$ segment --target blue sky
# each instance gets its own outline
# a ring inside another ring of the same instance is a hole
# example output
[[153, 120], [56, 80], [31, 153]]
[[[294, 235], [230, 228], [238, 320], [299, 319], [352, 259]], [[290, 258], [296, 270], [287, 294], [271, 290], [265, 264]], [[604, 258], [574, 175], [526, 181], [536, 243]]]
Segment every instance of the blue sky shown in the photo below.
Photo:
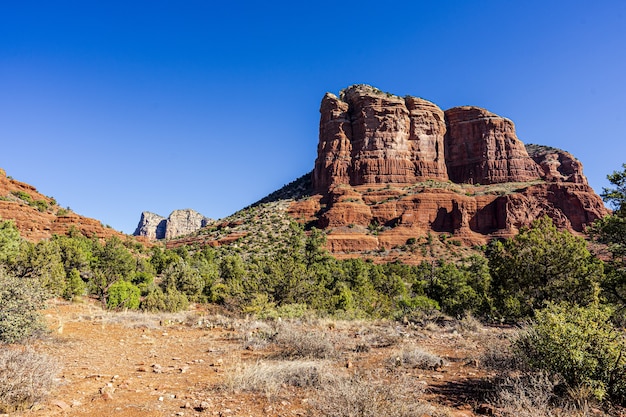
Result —
[[174, 209], [192, 208], [211, 218], [222, 218], [257, 200], [312, 169], [316, 155], [320, 101], [326, 91], [336, 92], [354, 83], [366, 83], [396, 94], [422, 96], [445, 109], [460, 105], [476, 105], [514, 120], [520, 140], [567, 149], [582, 161], [591, 184], [598, 191], [607, 184], [605, 176], [626, 161], [626, 2], [620, 1], [402, 1], [230, 2], [188, 1], [38, 1], [0, 2], [0, 165], [11, 177], [31, 184], [79, 214], [98, 219], [125, 233], [132, 233], [144, 209], [166, 216]]

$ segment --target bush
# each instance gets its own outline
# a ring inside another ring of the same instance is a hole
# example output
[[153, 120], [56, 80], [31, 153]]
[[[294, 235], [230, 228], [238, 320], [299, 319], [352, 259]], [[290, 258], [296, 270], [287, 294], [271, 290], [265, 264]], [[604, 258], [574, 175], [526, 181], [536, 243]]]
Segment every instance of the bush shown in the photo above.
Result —
[[607, 309], [594, 305], [583, 307], [562, 304], [552, 305], [537, 312], [534, 323], [514, 341], [514, 348], [531, 368], [561, 376], [571, 390], [588, 391], [598, 400], [609, 399], [622, 404], [626, 398], [626, 359], [623, 354], [625, 349], [623, 334], [615, 329], [610, 320], [611, 312]]
[[73, 268], [68, 275], [67, 280], [67, 284], [63, 293], [63, 297], [68, 300], [72, 300], [85, 294], [86, 286], [80, 275], [79, 271], [75, 268]]
[[296, 358], [307, 358], [326, 359], [335, 356], [337, 353], [334, 345], [325, 332], [305, 330], [290, 323], [285, 323], [280, 326], [277, 334], [273, 340], [281, 350], [281, 357], [293, 359]]
[[0, 342], [7, 343], [12, 343], [19, 342], [29, 337], [36, 335], [44, 330], [44, 325], [38, 310], [44, 307], [44, 292], [38, 280], [25, 278], [21, 279], [9, 274], [0, 267]]
[[106, 303], [108, 309], [137, 309], [140, 304], [140, 291], [138, 287], [127, 281], [119, 281], [110, 286], [108, 291], [108, 295]]
[[174, 289], [169, 289], [164, 293], [158, 286], [153, 286], [148, 291], [148, 293], [141, 303], [141, 309], [148, 311], [155, 312], [159, 311], [176, 312], [187, 309], [189, 305], [189, 302], [186, 295]]
[[581, 237], [573, 236], [569, 231], [559, 231], [548, 216], [533, 222], [531, 228], [522, 228], [518, 235], [503, 242], [496, 242], [488, 249], [489, 266], [492, 276], [492, 295], [497, 312], [505, 318], [518, 319], [532, 316], [534, 311], [545, 307], [546, 302], [555, 302], [568, 301], [583, 305], [591, 304], [598, 299], [599, 285], [603, 278], [603, 263], [593, 256], [586, 247], [586, 242]]
[[401, 350], [394, 352], [387, 361], [393, 366], [400, 367], [435, 370], [442, 367], [446, 363], [443, 358], [439, 357], [439, 356], [417, 347], [406, 347]]
[[324, 362], [316, 361], [310, 361], [297, 360], [293, 361], [265, 362], [258, 362], [252, 365], [236, 369], [227, 379], [227, 384], [228, 388], [234, 391], [252, 391], [263, 392], [269, 397], [275, 396], [280, 389], [286, 386], [303, 387], [317, 387], [328, 380], [332, 375]]
[[28, 409], [47, 395], [52, 387], [58, 367], [56, 363], [46, 356], [36, 353], [30, 349], [18, 350], [0, 348], [0, 413], [6, 413]]
[[555, 415], [555, 409], [558, 403], [557, 398], [554, 392], [557, 382], [544, 373], [538, 373], [536, 374], [525, 374], [504, 378], [496, 383], [495, 394], [493, 400], [494, 405], [497, 407], [502, 417], [550, 417]]
[[325, 384], [310, 401], [312, 408], [312, 415], [323, 417], [327, 416], [340, 417], [377, 417], [381, 416], [392, 417], [407, 417], [429, 415], [434, 417], [441, 416], [433, 407], [426, 403], [419, 401], [419, 397], [423, 394], [423, 390], [406, 381], [396, 384], [391, 384], [378, 377], [370, 375], [355, 375], [349, 378], [343, 378], [329, 384]]

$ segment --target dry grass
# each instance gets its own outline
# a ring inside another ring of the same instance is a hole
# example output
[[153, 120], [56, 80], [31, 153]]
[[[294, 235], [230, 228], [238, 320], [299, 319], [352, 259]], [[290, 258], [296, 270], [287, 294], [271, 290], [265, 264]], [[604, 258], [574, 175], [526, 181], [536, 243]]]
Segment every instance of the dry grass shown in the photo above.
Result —
[[231, 392], [248, 391], [264, 393], [269, 399], [273, 398], [286, 386], [308, 388], [317, 387], [333, 378], [332, 374], [328, 369], [328, 365], [323, 361], [296, 360], [294, 361], [277, 361], [259, 362], [252, 365], [239, 365], [232, 369], [226, 379], [225, 387]]
[[326, 359], [336, 357], [338, 353], [333, 342], [330, 339], [329, 333], [314, 329], [304, 328], [296, 323], [286, 322], [277, 327], [277, 333], [272, 340], [280, 350], [279, 356], [283, 358], [296, 359], [294, 358]]
[[375, 375], [354, 375], [348, 378], [337, 379], [334, 383], [325, 385], [318, 390], [316, 395], [310, 402], [312, 415], [316, 417], [377, 417], [381, 416], [390, 417], [410, 417], [426, 415], [437, 417], [443, 417], [449, 415], [444, 411], [439, 410], [427, 403], [419, 400], [424, 391], [408, 381], [391, 384]]
[[28, 348], [17, 350], [0, 347], [0, 412], [5, 413], [29, 409], [36, 403], [45, 398], [49, 393], [54, 384], [54, 378], [58, 371], [58, 365], [47, 356], [39, 354]]
[[399, 367], [413, 368], [427, 370], [436, 370], [446, 365], [446, 361], [439, 356], [429, 352], [416, 346], [405, 346], [405, 347], [392, 353], [387, 362], [392, 366]]

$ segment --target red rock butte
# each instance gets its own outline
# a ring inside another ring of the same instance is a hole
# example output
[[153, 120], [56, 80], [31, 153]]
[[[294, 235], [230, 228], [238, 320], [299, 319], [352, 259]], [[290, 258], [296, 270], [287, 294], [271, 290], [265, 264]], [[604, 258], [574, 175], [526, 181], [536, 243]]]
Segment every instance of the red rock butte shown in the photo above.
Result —
[[[435, 232], [451, 233], [467, 244], [483, 244], [492, 238], [512, 236], [523, 226], [544, 215], [550, 216], [558, 227], [578, 233], [588, 224], [608, 213], [603, 202], [588, 184], [579, 161], [567, 152], [543, 146], [533, 145], [526, 146], [517, 138], [513, 122], [481, 108], [469, 106], [457, 107], [444, 111], [429, 101], [412, 96], [400, 97], [366, 85], [354, 85], [342, 91], [338, 97], [328, 92], [321, 101], [318, 151], [312, 176], [313, 196], [292, 206], [290, 213], [301, 220], [316, 222], [319, 227], [329, 229], [329, 248], [335, 252], [360, 252], [402, 245], [409, 239]], [[380, 228], [376, 234], [371, 233], [373, 228]]]

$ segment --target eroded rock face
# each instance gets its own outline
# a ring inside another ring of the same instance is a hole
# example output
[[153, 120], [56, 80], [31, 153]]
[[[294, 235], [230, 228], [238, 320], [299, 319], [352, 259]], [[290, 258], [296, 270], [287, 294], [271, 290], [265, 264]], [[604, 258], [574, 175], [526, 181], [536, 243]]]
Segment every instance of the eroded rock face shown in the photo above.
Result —
[[417, 181], [422, 181], [428, 179], [448, 179], [446, 163], [444, 155], [444, 139], [446, 132], [446, 126], [444, 116], [444, 112], [436, 105], [426, 100], [419, 98], [408, 96], [404, 100], [409, 111], [410, 125], [410, 133], [409, 140], [411, 145], [412, 157], [415, 167], [415, 176]]
[[534, 145], [527, 147], [517, 138], [513, 122], [481, 108], [468, 106], [452, 108], [444, 112], [433, 103], [411, 96], [401, 98], [362, 84], [345, 89], [339, 97], [327, 93], [322, 101], [318, 155], [312, 177], [315, 196], [292, 205], [290, 212], [309, 223], [314, 223], [328, 232], [328, 246], [332, 251], [353, 253], [384, 250], [435, 233], [452, 235], [468, 245], [483, 244], [496, 237], [509, 237], [542, 216], [548, 215], [559, 228], [582, 234], [586, 225], [608, 213], [601, 199], [588, 185], [579, 161], [570, 154], [557, 149]]
[[448, 180], [458, 183], [487, 184], [530, 181], [547, 175], [528, 154], [523, 144], [516, 136], [513, 122], [478, 107], [457, 107], [443, 112], [438, 106], [424, 99], [408, 96], [404, 98], [383, 92], [367, 85], [355, 85], [343, 91], [340, 98], [328, 93], [323, 98], [320, 109], [320, 132], [317, 158], [313, 176], [314, 190], [322, 191], [341, 184], [356, 186], [369, 184], [412, 183], [429, 179]]
[[167, 219], [159, 215], [149, 212], [142, 212], [140, 220], [138, 226], [133, 234], [136, 236], [143, 236], [147, 238], [152, 240], [161, 239], [165, 238], [166, 223]]
[[143, 212], [137, 228], [134, 233], [135, 236], [142, 236], [152, 240], [157, 239], [168, 239], [192, 233], [204, 227], [212, 221], [193, 209], [174, 210], [167, 219], [157, 214], [147, 212]]
[[525, 146], [529, 155], [540, 167], [542, 171], [542, 176], [549, 181], [559, 181], [572, 182], [582, 184], [588, 184], [587, 180], [583, 173], [583, 167], [581, 162], [576, 159], [573, 155], [568, 152], [555, 148], [539, 145], [530, 144]]
[[[6, 176], [6, 172], [0, 168], [0, 219], [13, 221], [20, 233], [21, 237], [34, 242], [44, 239], [49, 239], [54, 235], [66, 235], [71, 231], [77, 231], [85, 236], [103, 239], [112, 237], [125, 238], [124, 234], [108, 227], [103, 226], [101, 222], [95, 219], [84, 217], [58, 206], [55, 200], [40, 193], [31, 185], [17, 181]], [[33, 206], [18, 196], [26, 194], [31, 201], [37, 201], [45, 205], [39, 206]]]
[[443, 111], [431, 102], [415, 97], [403, 98], [383, 92], [367, 85], [358, 85], [347, 88], [340, 98], [328, 93], [323, 98], [320, 109], [320, 139], [313, 177], [313, 185], [316, 190], [324, 190], [340, 184], [356, 185], [390, 183], [410, 183], [429, 178], [447, 179], [444, 152], [444, 137], [446, 130]]
[[171, 213], [167, 220], [166, 225], [165, 238], [167, 239], [192, 233], [207, 225], [210, 220], [194, 210], [190, 209], [185, 209], [181, 210], [176, 210]]
[[445, 141], [446, 153], [446, 161], [450, 180], [457, 183], [484, 184], [531, 181], [540, 178], [541, 174], [538, 166], [529, 156], [522, 142], [516, 137], [514, 125], [511, 121], [477, 107], [464, 106], [449, 109], [445, 113], [448, 128]]

